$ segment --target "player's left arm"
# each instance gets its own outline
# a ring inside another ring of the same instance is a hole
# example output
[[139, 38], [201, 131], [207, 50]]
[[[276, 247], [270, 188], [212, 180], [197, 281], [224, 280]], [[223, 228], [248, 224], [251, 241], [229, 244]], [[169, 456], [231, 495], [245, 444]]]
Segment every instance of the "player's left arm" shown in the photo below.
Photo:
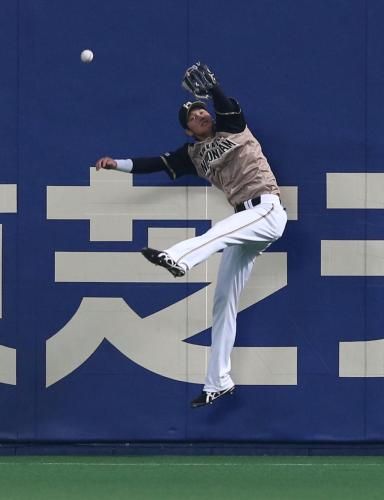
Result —
[[233, 97], [227, 97], [219, 85], [218, 84], [210, 90], [214, 106], [216, 117], [216, 131], [218, 132], [223, 131], [233, 133], [239, 133], [243, 132], [246, 126], [246, 120], [239, 104]]
[[207, 65], [198, 62], [187, 69], [181, 85], [199, 99], [205, 99], [212, 98], [215, 110], [216, 118], [216, 131], [224, 131], [232, 133], [240, 133], [245, 129], [246, 125], [245, 119], [239, 104], [235, 99], [226, 96], [213, 72], [209, 69]]

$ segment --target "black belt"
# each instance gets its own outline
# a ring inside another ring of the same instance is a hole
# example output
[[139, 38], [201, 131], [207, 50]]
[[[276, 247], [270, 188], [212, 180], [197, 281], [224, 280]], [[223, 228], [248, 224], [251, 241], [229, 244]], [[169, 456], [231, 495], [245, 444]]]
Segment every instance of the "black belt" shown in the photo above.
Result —
[[[246, 201], [239, 204], [235, 205], [234, 209], [236, 214], [237, 213], [252, 208], [248, 205], [250, 205], [253, 207], [261, 203], [261, 196]], [[278, 199], [281, 203], [279, 195], [275, 195]], [[270, 193], [266, 193], [264, 194], [268, 194]]]
[[[249, 208], [249, 207], [244, 204], [246, 203], [241, 203], [236, 205], [235, 204], [234, 210], [235, 208], [235, 213], [237, 213], [245, 210]], [[247, 201], [247, 203], [251, 203], [253, 207], [261, 203], [261, 198], [260, 196], [253, 199]]]

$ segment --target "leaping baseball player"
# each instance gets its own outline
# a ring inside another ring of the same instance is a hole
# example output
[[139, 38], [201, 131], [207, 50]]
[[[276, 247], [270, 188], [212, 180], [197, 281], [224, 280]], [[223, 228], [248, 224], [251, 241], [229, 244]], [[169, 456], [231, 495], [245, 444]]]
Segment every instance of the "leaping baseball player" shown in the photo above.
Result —
[[[213, 307], [212, 338], [209, 362], [204, 386], [200, 395], [190, 403], [193, 408], [211, 404], [220, 397], [234, 393], [235, 385], [230, 375], [231, 365], [230, 355], [235, 342], [237, 309], [240, 295], [251, 273], [255, 259], [283, 234], [287, 220], [287, 215], [280, 202], [280, 192], [274, 175], [258, 141], [249, 130], [239, 104], [236, 100], [225, 95], [215, 76], [207, 66], [199, 62], [187, 69], [181, 84], [199, 100], [183, 104], [179, 111], [179, 121], [188, 136], [194, 139], [194, 143], [188, 143], [176, 150], [157, 157], [135, 158], [116, 160], [110, 157], [100, 158], [96, 163], [96, 169], [113, 169], [136, 174], [144, 174], [164, 170], [173, 180], [185, 175], [198, 175], [222, 190], [235, 213], [217, 223], [203, 235], [188, 239], [164, 250], [145, 248], [141, 252], [151, 263], [164, 267], [175, 277], [181, 277], [192, 268], [209, 258], [214, 253], [223, 251], [219, 269]], [[215, 120], [208, 110], [205, 102], [200, 99], [212, 98], [215, 112]]]

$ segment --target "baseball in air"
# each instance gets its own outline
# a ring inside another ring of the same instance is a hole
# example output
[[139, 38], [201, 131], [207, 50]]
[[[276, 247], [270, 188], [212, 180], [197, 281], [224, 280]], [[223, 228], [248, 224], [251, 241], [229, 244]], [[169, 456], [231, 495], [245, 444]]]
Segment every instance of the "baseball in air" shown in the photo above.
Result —
[[93, 59], [94, 55], [92, 51], [88, 49], [81, 51], [81, 61], [85, 63], [90, 63]]

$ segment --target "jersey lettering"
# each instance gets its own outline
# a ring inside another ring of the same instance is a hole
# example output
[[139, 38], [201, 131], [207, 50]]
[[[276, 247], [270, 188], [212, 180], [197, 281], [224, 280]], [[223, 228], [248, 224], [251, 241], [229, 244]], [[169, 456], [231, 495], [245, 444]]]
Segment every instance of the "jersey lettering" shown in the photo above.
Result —
[[199, 155], [202, 160], [200, 165], [205, 175], [208, 176], [210, 175], [212, 171], [211, 164], [221, 159], [223, 155], [237, 147], [239, 145], [229, 139], [218, 137], [211, 142], [203, 146], [199, 154]]

